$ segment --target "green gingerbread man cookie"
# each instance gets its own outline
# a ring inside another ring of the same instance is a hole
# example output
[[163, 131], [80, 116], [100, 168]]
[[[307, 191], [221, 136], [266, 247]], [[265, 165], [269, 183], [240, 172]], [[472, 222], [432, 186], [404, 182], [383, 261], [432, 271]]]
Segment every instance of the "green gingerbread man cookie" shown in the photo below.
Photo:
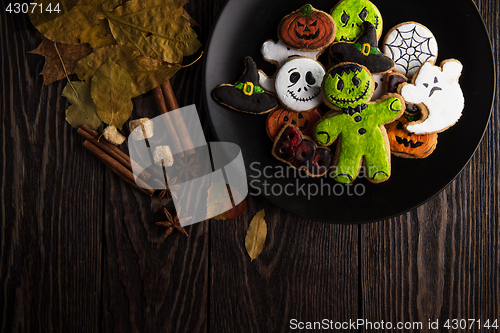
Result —
[[331, 145], [340, 136], [337, 144], [333, 171], [331, 175], [337, 181], [343, 183], [352, 183], [359, 173], [363, 159], [366, 168], [364, 174], [371, 182], [377, 183], [387, 180], [390, 175], [390, 149], [386, 131], [384, 125], [393, 121], [402, 115], [404, 102], [398, 94], [387, 94], [377, 101], [369, 102], [374, 89], [374, 80], [369, 71], [363, 66], [353, 63], [342, 63], [331, 68], [325, 76], [322, 88], [323, 97], [326, 104], [341, 112], [330, 113], [324, 116], [317, 125], [315, 131], [315, 138], [321, 145]]

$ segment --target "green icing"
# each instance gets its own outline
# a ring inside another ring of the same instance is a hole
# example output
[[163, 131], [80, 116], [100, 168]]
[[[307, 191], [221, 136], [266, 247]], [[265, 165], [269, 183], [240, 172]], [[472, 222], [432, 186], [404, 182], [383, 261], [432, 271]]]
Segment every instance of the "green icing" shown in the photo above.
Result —
[[309, 16], [314, 12], [314, 8], [309, 4], [305, 4], [299, 11], [305, 16]]
[[399, 117], [402, 112], [402, 104], [400, 99], [396, 97], [390, 97], [377, 104], [368, 104], [362, 112], [356, 112], [351, 116], [345, 113], [341, 113], [322, 120], [317, 126], [315, 132], [315, 138], [321, 145], [330, 145], [340, 136], [337, 146], [337, 152], [338, 160], [332, 172], [332, 177], [337, 181], [343, 183], [351, 183], [356, 177], [359, 172], [363, 157], [366, 168], [365, 176], [374, 181], [381, 181], [387, 179], [390, 175], [390, 151], [386, 145], [384, 124], [388, 123]]
[[[253, 94], [260, 94], [265, 92], [265, 90], [259, 86], [255, 85], [253, 89]], [[241, 82], [234, 86], [236, 89], [243, 90], [244, 88], [245, 83]]]
[[331, 15], [336, 23], [337, 29], [335, 41], [339, 41], [354, 42], [357, 37], [363, 32], [362, 23], [366, 20], [375, 26], [377, 34], [377, 38], [380, 38], [382, 31], [382, 18], [380, 12], [374, 4], [367, 0], [343, 0], [336, 5], [332, 10]]
[[329, 103], [336, 107], [341, 108], [352, 107], [356, 105], [366, 103], [372, 94], [374, 85], [372, 77], [368, 71], [358, 66], [359, 70], [344, 72], [340, 75], [337, 73], [333, 74], [331, 70], [324, 80], [323, 85], [324, 96], [325, 96]]

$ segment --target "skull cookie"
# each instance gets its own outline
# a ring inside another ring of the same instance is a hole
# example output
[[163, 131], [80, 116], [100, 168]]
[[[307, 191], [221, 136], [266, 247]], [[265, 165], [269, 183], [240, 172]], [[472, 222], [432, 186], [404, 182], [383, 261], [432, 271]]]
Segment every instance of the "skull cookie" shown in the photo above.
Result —
[[310, 58], [302, 57], [297, 57], [287, 61], [279, 70], [274, 81], [276, 95], [281, 103], [288, 109], [300, 112], [314, 109], [322, 103], [321, 86], [325, 70], [323, 66], [318, 62]]

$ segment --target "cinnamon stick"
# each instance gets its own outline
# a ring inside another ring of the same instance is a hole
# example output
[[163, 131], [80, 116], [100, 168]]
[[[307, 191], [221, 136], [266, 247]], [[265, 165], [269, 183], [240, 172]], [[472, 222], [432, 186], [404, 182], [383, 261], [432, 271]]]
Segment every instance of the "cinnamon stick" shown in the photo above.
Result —
[[90, 128], [88, 125], [84, 125], [79, 129], [78, 128], [77, 133], [94, 144], [95, 145], [106, 152], [111, 156], [122, 164], [131, 171], [135, 170], [139, 177], [143, 178], [145, 181], [151, 177], [151, 174], [143, 169], [125, 153], [117, 147], [109, 142], [105, 138], [100, 137], [99, 133]]
[[[192, 142], [191, 137], [183, 118], [178, 114], [172, 114], [171, 118], [172, 118], [177, 131], [177, 134], [182, 145], [183, 150], [187, 156], [194, 153], [194, 146]], [[172, 111], [178, 109], [179, 105], [175, 96], [173, 89], [169, 80], [168, 80], [160, 86], [163, 94], [166, 105], [168, 111]]]
[[[177, 133], [176, 127], [172, 121], [171, 117], [161, 117], [164, 119], [167, 129], [175, 147], [174, 147], [177, 152], [179, 156], [184, 157], [183, 148], [182, 144]], [[161, 114], [165, 114], [169, 111], [167, 108], [166, 101], [163, 94], [160, 86], [153, 89], [153, 93]]]
[[106, 165], [116, 174], [122, 179], [145, 194], [149, 196], [153, 196], [155, 190], [151, 189], [147, 189], [148, 185], [143, 181], [139, 178], [135, 179], [133, 173], [122, 164], [109, 155], [104, 151], [97, 146], [93, 142], [86, 140], [83, 145], [87, 149], [102, 161]]

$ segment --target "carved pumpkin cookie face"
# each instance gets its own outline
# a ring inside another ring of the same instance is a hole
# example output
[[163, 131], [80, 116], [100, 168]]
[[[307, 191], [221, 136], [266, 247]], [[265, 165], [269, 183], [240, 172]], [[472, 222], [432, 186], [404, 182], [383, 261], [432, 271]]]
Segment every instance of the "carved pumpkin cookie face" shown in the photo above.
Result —
[[289, 110], [285, 108], [278, 108], [278, 109], [270, 113], [267, 119], [267, 132], [270, 138], [274, 140], [278, 134], [285, 125], [290, 124], [296, 126], [303, 134], [307, 136], [311, 136], [314, 134], [313, 131], [315, 124], [321, 119], [321, 115], [317, 109], [312, 110], [307, 112], [297, 112]]
[[283, 43], [290, 47], [298, 50], [311, 51], [322, 50], [329, 46], [333, 41], [335, 37], [336, 29], [335, 23], [330, 15], [325, 12], [313, 8], [310, 4], [306, 4], [298, 10], [286, 16], [282, 19], [278, 28], [278, 36]]
[[332, 9], [331, 14], [337, 26], [335, 41], [354, 42], [359, 35], [363, 32], [362, 25], [365, 21], [370, 22], [375, 27], [376, 31], [377, 39], [380, 39], [382, 32], [382, 17], [379, 10], [374, 4], [367, 0], [342, 0]]
[[308, 111], [316, 108], [322, 103], [321, 86], [325, 71], [324, 67], [318, 62], [312, 59], [304, 57], [296, 57], [286, 62], [278, 71], [275, 81], [275, 88], [276, 94], [280, 102], [288, 109], [296, 111]]
[[407, 158], [424, 158], [430, 155], [435, 150], [437, 143], [438, 135], [435, 133], [419, 135], [408, 132], [405, 127], [409, 122], [409, 118], [413, 117], [405, 115], [394, 122], [386, 125], [391, 151], [396, 156]]

